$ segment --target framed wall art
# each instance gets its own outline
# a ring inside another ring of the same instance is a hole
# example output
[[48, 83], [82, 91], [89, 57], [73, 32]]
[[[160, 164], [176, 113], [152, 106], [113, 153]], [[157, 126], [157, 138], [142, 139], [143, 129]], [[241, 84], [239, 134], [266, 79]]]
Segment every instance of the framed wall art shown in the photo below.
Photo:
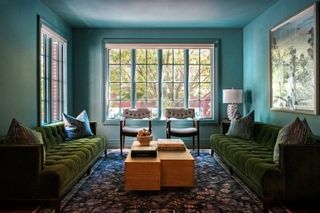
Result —
[[318, 22], [317, 5], [316, 3], [276, 26], [270, 30], [270, 104], [272, 110], [286, 111], [293, 112], [311, 114], [319, 114], [318, 94], [319, 85], [318, 46]]

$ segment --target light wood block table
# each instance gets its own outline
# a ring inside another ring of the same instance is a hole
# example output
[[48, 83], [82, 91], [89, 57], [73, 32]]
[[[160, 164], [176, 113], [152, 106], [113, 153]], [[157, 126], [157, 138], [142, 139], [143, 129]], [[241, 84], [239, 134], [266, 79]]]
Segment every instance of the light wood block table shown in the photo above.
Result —
[[[125, 190], [129, 191], [140, 190], [159, 190], [163, 187], [193, 187], [194, 183], [194, 159], [188, 150], [184, 151], [158, 151], [156, 158], [138, 157], [132, 158], [130, 151], [125, 161]], [[156, 145], [157, 141], [152, 141], [150, 145]], [[132, 146], [138, 145], [139, 144], [136, 140]]]

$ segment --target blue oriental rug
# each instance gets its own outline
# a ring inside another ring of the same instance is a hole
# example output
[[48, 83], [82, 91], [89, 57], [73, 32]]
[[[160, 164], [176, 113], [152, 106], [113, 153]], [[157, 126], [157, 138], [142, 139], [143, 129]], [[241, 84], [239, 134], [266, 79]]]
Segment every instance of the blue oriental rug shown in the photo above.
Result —
[[[188, 189], [166, 189], [159, 191], [137, 192], [126, 192], [124, 189], [124, 163], [127, 153], [126, 151], [122, 157], [117, 149], [113, 151], [109, 151], [106, 158], [102, 157], [95, 166], [91, 175], [84, 177], [62, 201], [62, 212], [86, 212], [149, 212], [153, 213], [160, 212], [211, 212], [215, 213], [226, 212], [262, 212], [262, 207], [261, 203], [254, 194], [235, 177], [231, 176], [217, 158], [211, 157], [208, 150], [201, 151], [200, 156], [196, 156], [196, 152], [191, 152], [195, 158], [195, 184], [194, 188]], [[287, 212], [279, 209], [271, 212]]]

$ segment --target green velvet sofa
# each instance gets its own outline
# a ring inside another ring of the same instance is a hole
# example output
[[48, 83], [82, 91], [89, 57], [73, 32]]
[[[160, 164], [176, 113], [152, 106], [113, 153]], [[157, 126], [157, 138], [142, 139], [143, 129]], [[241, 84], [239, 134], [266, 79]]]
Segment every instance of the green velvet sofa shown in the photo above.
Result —
[[221, 134], [214, 134], [210, 136], [211, 150], [212, 155], [216, 153], [229, 169], [231, 174], [235, 173], [239, 177], [255, 192], [262, 201], [265, 213], [270, 205], [275, 202], [290, 202], [298, 200], [302, 202], [307, 201], [314, 201], [320, 197], [320, 143], [295, 145], [280, 144], [280, 155], [279, 164], [273, 163], [273, 152], [275, 144], [280, 127], [256, 122], [254, 128], [254, 134], [253, 139], [249, 140], [234, 137]]
[[65, 139], [64, 125], [63, 121], [58, 123], [41, 127], [34, 128], [42, 134], [44, 145], [10, 145], [0, 144], [0, 166], [1, 170], [0, 181], [0, 199], [2, 202], [6, 201], [19, 200], [23, 201], [28, 200], [48, 201], [54, 205], [56, 212], [60, 212], [60, 200], [78, 181], [85, 173], [90, 173], [90, 169], [104, 151], [106, 156], [106, 143], [104, 139], [96, 136], [96, 122], [90, 122], [91, 129], [94, 134], [93, 136], [71, 140]]

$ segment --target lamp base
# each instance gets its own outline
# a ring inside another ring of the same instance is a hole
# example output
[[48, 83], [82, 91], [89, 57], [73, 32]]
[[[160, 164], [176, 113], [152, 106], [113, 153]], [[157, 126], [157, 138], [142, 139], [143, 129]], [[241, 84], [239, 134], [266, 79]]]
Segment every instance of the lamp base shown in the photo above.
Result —
[[227, 115], [229, 120], [232, 120], [233, 118], [233, 116], [235, 112], [237, 109], [237, 104], [228, 104], [227, 109]]

